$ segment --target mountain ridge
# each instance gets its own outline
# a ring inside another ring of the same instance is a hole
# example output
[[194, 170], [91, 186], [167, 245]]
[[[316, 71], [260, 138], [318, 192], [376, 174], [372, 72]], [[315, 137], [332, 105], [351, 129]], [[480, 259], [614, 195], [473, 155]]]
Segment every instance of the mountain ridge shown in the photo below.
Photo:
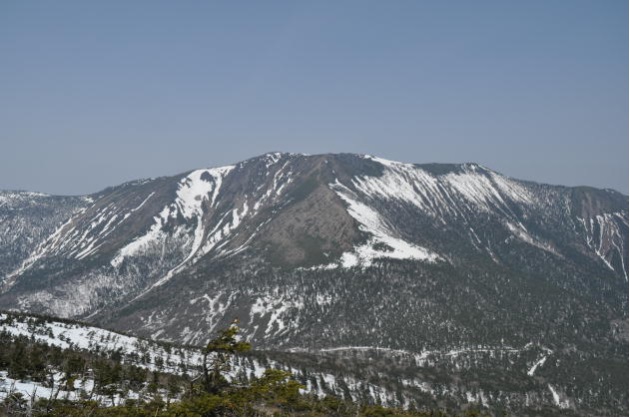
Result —
[[[253, 158], [229, 166], [187, 171], [179, 175], [124, 183], [88, 196], [66, 197], [0, 193], [0, 307], [80, 320], [145, 337], [184, 344], [202, 344], [208, 336], [239, 318], [245, 337], [263, 350], [316, 352], [349, 360], [360, 347], [370, 347], [389, 359], [402, 353], [465, 353], [485, 377], [501, 372], [489, 353], [531, 370], [543, 357], [529, 358], [527, 347], [545, 347], [554, 354], [534, 371], [554, 369], [558, 377], [548, 381], [573, 405], [608, 402], [606, 392], [622, 390], [611, 370], [628, 361], [628, 196], [594, 188], [554, 186], [513, 179], [476, 164], [418, 165], [353, 154], [298, 155], [274, 153]], [[524, 372], [517, 384], [526, 389], [533, 378]]]
[[[495, 170], [474, 161], [469, 161], [453, 163], [449, 162], [425, 162], [421, 163], [403, 162], [381, 158], [383, 160], [397, 162], [403, 164], [409, 164], [431, 171], [431, 167], [437, 168], [442, 167], [457, 167], [469, 165], [475, 165], [487, 170], [489, 170], [513, 180], [538, 184], [555, 187], [572, 188], [570, 189], [581, 188], [608, 191], [620, 194], [627, 197], [629, 195], [612, 187], [603, 187], [581, 184], [570, 186], [564, 184], [530, 180], [518, 177], [509, 176], [500, 171]], [[96, 192], [88, 193], [50, 193], [38, 190], [22, 189], [11, 189], [13, 188], [0, 189], [0, 193], [4, 194], [15, 193], [20, 193], [35, 194], [44, 197], [77, 197], [97, 195], [113, 188], [130, 184], [151, 181], [159, 179], [183, 176], [197, 170], [216, 168], [233, 165], [238, 163], [231, 163], [233, 164], [203, 167], [199, 167], [171, 174], [154, 177], [141, 177], [124, 181], [118, 185], [112, 186], [108, 186]], [[366, 157], [376, 157], [372, 154], [366, 154], [346, 152], [344, 153], [325, 153], [317, 154], [297, 153], [282, 151], [270, 151], [242, 161], [241, 162], [262, 158], [266, 156], [276, 154], [310, 157], [344, 155], [350, 155]]]
[[[191, 237], [164, 234], [162, 228], [187, 226], [192, 232], [192, 242], [187, 242], [188, 254], [162, 273], [162, 277], [145, 290], [147, 292], [162, 285], [188, 265], [196, 263], [215, 248], [226, 247], [227, 254], [241, 251], [264, 224], [273, 221], [273, 228], [267, 228], [269, 238], [266, 258], [295, 267], [316, 268], [333, 268], [335, 261], [345, 267], [369, 264], [374, 257], [426, 260], [445, 260], [438, 253], [405, 236], [405, 228], [392, 227], [397, 213], [388, 218], [370, 208], [371, 202], [394, 202], [398, 210], [419, 210], [446, 225], [445, 217], [454, 217], [468, 225], [468, 217], [480, 212], [499, 211], [506, 228], [517, 238], [552, 253], [556, 251], [549, 242], [529, 234], [515, 204], [533, 204], [532, 192], [522, 185], [570, 194], [567, 198], [580, 201], [575, 206], [589, 240], [596, 240], [592, 217], [599, 221], [600, 239], [603, 234], [603, 223], [614, 223], [615, 216], [609, 201], [623, 199], [623, 195], [606, 199], [600, 190], [551, 186], [514, 180], [474, 163], [429, 165], [400, 163], [367, 155], [343, 154], [308, 155], [273, 153], [249, 159], [231, 166], [193, 170], [174, 176], [127, 182], [88, 196], [78, 196], [85, 202], [83, 219], [100, 209], [99, 216], [90, 218], [100, 235], [87, 230], [68, 254], [79, 261], [97, 252], [113, 252], [109, 265], [118, 269], [127, 255], [132, 256], [159, 237], [182, 241]], [[50, 251], [60, 251], [79, 236], [64, 236], [63, 226], [48, 238], [48, 244], [30, 254], [21, 266], [4, 276], [3, 289], [10, 288], [17, 277]], [[264, 207], [263, 200], [274, 200], [286, 186], [291, 191], [280, 205], [289, 206], [290, 215], [275, 221], [272, 214], [281, 209]], [[308, 219], [316, 225], [303, 227], [296, 212], [309, 213], [315, 205], [338, 221], [332, 222], [313, 212]], [[291, 177], [292, 171], [282, 172], [288, 164], [302, 164], [301, 182], [296, 188]], [[246, 172], [227, 186], [237, 190], [222, 190], [222, 183], [234, 169]], [[108, 214], [106, 209], [120, 204], [121, 198], [130, 201], [125, 214]], [[602, 243], [595, 252], [613, 271], [614, 255], [602, 255]], [[223, 218], [212, 228], [204, 223], [215, 211], [222, 213]], [[238, 227], [246, 216], [257, 217], [243, 234]], [[620, 248], [618, 260], [627, 280], [627, 263]], [[123, 223], [127, 225], [121, 242], [116, 241], [117, 227]], [[479, 247], [481, 242], [474, 229], [469, 227], [474, 247]], [[257, 202], [248, 195], [261, 189], [265, 190]], [[593, 207], [591, 194], [597, 194], [597, 207]], [[599, 212], [610, 214], [607, 219], [599, 220]], [[310, 199], [307, 207], [298, 203], [305, 198]], [[260, 221], [259, 209], [266, 213], [264, 221]], [[373, 238], [359, 246], [367, 234]], [[263, 164], [266, 172], [261, 178], [259, 172]], [[366, 201], [357, 200], [357, 193], [362, 194]], [[219, 193], [229, 195], [218, 202]], [[331, 237], [334, 233], [341, 234], [343, 239]], [[302, 228], [300, 233], [291, 232], [295, 227]], [[140, 220], [130, 224], [127, 218]], [[494, 258], [492, 251], [488, 246], [486, 251]], [[257, 190], [250, 190], [253, 181]], [[282, 168], [274, 167], [282, 161]], [[333, 258], [327, 254], [336, 251]]]

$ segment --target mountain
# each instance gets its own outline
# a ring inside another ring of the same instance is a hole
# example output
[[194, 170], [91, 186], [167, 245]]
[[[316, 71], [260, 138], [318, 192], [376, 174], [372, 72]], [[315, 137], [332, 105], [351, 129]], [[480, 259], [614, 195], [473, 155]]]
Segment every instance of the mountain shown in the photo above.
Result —
[[[579, 410], [605, 404], [617, 409], [611, 395], [627, 399], [628, 326], [628, 197], [612, 190], [544, 185], [509, 178], [477, 164], [404, 164], [370, 156], [349, 154], [305, 155], [271, 153], [226, 167], [197, 170], [174, 176], [125, 183], [85, 197], [59, 197], [20, 192], [0, 192], [0, 307], [82, 320], [147, 337], [188, 344], [203, 344], [213, 332], [238, 318], [249, 339], [258, 347], [296, 353], [332, 353], [343, 358], [370, 350], [385, 353], [408, 353], [420, 368], [431, 353], [477, 353], [463, 363], [478, 365], [486, 375], [517, 372], [492, 362], [497, 353], [523, 353], [519, 359], [505, 360], [523, 376], [513, 391], [523, 394], [532, 382], [551, 386], [563, 404]], [[539, 354], [525, 354], [534, 346]]]

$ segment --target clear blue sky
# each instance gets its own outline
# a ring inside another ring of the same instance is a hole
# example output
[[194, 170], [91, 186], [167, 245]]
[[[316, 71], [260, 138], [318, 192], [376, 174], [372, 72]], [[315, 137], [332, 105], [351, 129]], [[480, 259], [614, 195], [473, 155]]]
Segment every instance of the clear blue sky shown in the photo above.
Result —
[[3, 0], [0, 6], [0, 189], [23, 189], [66, 194], [88, 193], [131, 179], [173, 174], [191, 169], [233, 163], [271, 150], [309, 153], [342, 152], [367, 153], [409, 162], [477, 162], [513, 177], [557, 184], [609, 187], [628, 193], [628, 2], [623, 0], [419, 1], [168, 1], [65, 1], [33, 2]]

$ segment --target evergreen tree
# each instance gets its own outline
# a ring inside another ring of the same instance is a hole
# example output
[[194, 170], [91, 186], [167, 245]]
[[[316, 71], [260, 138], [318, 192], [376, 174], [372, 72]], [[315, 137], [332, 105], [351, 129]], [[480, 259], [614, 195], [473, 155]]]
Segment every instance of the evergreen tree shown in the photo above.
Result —
[[204, 389], [209, 393], [217, 394], [227, 385], [227, 381], [223, 375], [231, 369], [230, 361], [233, 354], [250, 350], [252, 345], [247, 342], [238, 340], [237, 335], [239, 331], [238, 320], [234, 320], [230, 327], [220, 331], [218, 337], [210, 341], [204, 349], [203, 362]]

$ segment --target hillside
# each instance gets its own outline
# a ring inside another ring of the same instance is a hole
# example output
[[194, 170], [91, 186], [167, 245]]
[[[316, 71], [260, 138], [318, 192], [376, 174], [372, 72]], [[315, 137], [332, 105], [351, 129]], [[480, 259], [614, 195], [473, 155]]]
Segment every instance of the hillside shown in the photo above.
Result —
[[[482, 348], [469, 352], [429, 353], [419, 356], [403, 352], [392, 353], [364, 348], [346, 349], [344, 355], [328, 352], [318, 354], [267, 352], [242, 353], [234, 358], [225, 376], [238, 388], [247, 388], [269, 377], [267, 369], [286, 371], [300, 387], [301, 399], [283, 412], [292, 415], [356, 415], [356, 408], [363, 408], [361, 415], [402, 414], [510, 414], [529, 415], [552, 414], [556, 415], [571, 414], [575, 406], [562, 390], [546, 382], [555, 371], [543, 368], [547, 359], [554, 360], [553, 352], [545, 348], [528, 347], [525, 354], [512, 349], [499, 352]], [[38, 411], [46, 415], [90, 410], [92, 414], [144, 414], [142, 408], [152, 408], [168, 415], [180, 408], [188, 408], [201, 395], [190, 391], [201, 375], [202, 349], [193, 347], [181, 347], [137, 338], [71, 321], [12, 313], [0, 314], [0, 401], [6, 415], [21, 415]], [[487, 380], [479, 365], [484, 358], [491, 357], [498, 369], [515, 361], [519, 364], [508, 373]], [[518, 378], [509, 374], [532, 376], [526, 394], [529, 404], [519, 406]], [[528, 370], [518, 370], [526, 365], [525, 359], [539, 356]], [[467, 388], [461, 379], [473, 377], [479, 382]], [[601, 408], [590, 412], [609, 412], [615, 409]]]
[[525, 411], [530, 405], [543, 404], [589, 414], [627, 413], [627, 380], [616, 371], [628, 369], [628, 197], [612, 190], [544, 185], [510, 178], [478, 164], [405, 164], [364, 155], [332, 154], [310, 156], [273, 153], [225, 167], [195, 170], [175, 176], [129, 182], [88, 196], [64, 197], [18, 192], [0, 192], [0, 242], [0, 307], [81, 320], [143, 337], [179, 344], [203, 345], [211, 334], [239, 318], [245, 335], [255, 346], [301, 364], [353, 364], [337, 371], [351, 377], [361, 370], [396, 389], [407, 385], [412, 397], [424, 396], [437, 405], [442, 392], [458, 403], [480, 402], [490, 407]]

